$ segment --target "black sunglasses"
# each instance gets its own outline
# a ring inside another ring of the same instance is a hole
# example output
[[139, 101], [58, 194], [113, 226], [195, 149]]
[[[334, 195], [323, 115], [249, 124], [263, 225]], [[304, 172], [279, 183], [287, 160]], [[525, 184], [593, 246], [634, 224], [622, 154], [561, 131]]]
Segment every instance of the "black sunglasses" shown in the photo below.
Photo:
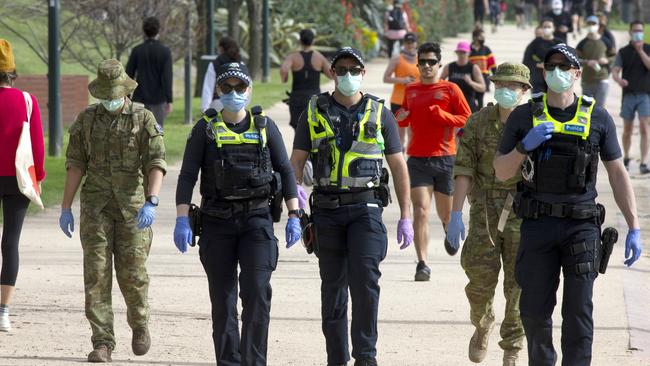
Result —
[[439, 60], [435, 59], [420, 59], [418, 60], [418, 64], [419, 66], [423, 66], [427, 65], [432, 67], [438, 64]]
[[544, 63], [544, 69], [547, 71], [554, 71], [556, 67], [558, 67], [563, 71], [567, 71], [573, 68], [573, 65], [569, 63], [554, 63], [546, 62], [548, 63]]
[[227, 94], [231, 93], [234, 89], [237, 93], [241, 94], [245, 92], [247, 90], [248, 86], [244, 83], [240, 83], [236, 85], [232, 85], [227, 83], [222, 83], [219, 87], [222, 92], [222, 93]]
[[348, 72], [353, 76], [358, 76], [363, 70], [363, 68], [359, 67], [346, 68], [346, 67], [339, 66], [334, 68], [334, 71], [337, 76], [345, 76]]

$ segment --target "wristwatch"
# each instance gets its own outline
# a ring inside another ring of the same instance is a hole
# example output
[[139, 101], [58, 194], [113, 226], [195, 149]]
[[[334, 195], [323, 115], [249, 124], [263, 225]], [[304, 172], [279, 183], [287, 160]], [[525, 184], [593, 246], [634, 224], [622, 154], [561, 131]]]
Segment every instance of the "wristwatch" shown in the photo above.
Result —
[[303, 209], [293, 209], [295, 210], [290, 210], [288, 211], [288, 215], [295, 215], [298, 217], [296, 218], [301, 218], [304, 213], [305, 213]]
[[519, 141], [516, 145], [515, 147], [518, 152], [524, 155], [527, 155], [528, 153], [529, 152], [525, 149], [522, 141]]
[[154, 195], [153, 195], [146, 197], [146, 201], [150, 203], [154, 206], [157, 207], [159, 204], [159, 200], [158, 196]]

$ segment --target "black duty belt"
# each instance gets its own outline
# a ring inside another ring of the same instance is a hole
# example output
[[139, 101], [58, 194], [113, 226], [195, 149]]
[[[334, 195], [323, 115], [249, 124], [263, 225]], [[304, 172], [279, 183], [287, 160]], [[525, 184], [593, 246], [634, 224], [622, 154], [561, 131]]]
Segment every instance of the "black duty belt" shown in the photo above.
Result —
[[228, 219], [235, 215], [246, 213], [253, 210], [268, 208], [269, 206], [269, 199], [252, 199], [254, 200], [236, 201], [225, 201], [203, 200], [201, 210], [203, 215], [224, 219]]
[[601, 216], [601, 211], [597, 204], [580, 204], [576, 205], [560, 203], [548, 203], [528, 198], [523, 198], [515, 201], [515, 212], [522, 218], [527, 219], [547, 216], [551, 217], [579, 219], [587, 219]]
[[377, 203], [378, 201], [375, 190], [360, 191], [362, 192], [331, 194], [319, 193], [313, 193], [313, 204], [315, 208], [331, 209], [346, 205], [362, 203]]

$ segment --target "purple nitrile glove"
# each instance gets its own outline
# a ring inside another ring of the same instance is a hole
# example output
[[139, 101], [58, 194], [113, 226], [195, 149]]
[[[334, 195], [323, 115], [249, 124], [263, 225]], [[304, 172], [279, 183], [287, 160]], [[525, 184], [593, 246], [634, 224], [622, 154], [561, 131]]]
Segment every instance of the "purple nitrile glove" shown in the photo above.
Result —
[[642, 251], [642, 244], [640, 238], [640, 229], [630, 229], [627, 235], [625, 245], [625, 259], [624, 264], [629, 267], [635, 262], [639, 259]]
[[308, 194], [307, 193], [302, 186], [303, 185], [298, 184], [297, 187], [297, 195], [299, 207], [300, 209], [304, 209], [306, 206], [308, 198]]
[[409, 219], [400, 219], [398, 223], [397, 232], [397, 238], [398, 244], [401, 244], [400, 249], [402, 250], [408, 247], [413, 241], [414, 235], [414, 231], [412, 221]]

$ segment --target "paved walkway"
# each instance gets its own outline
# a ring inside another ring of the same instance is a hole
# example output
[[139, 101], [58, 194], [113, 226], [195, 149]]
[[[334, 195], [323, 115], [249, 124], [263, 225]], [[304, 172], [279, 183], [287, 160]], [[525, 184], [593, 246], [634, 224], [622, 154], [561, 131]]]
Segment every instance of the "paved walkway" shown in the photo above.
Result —
[[[27, 218], [21, 248], [21, 268], [12, 316], [14, 331], [0, 334], [0, 365], [68, 365], [82, 363], [91, 348], [89, 327], [84, 315], [82, 254], [77, 230], [70, 241], [58, 229], [58, 209], [50, 208], [45, 213]], [[459, 256], [450, 257], [443, 251], [441, 226], [436, 217], [431, 220], [431, 252], [432, 282], [414, 283], [415, 254], [413, 249], [399, 251], [395, 238], [398, 205], [393, 204], [384, 214], [390, 240], [388, 257], [382, 264], [382, 293], [379, 322], [379, 362], [383, 365], [433, 366], [468, 365], [467, 345], [473, 329], [469, 321], [469, 307], [464, 294], [466, 278], [459, 264]], [[114, 290], [115, 325], [118, 344], [113, 356], [115, 364], [140, 365], [214, 365], [207, 282], [195, 248], [182, 256], [171, 242], [175, 216], [174, 197], [178, 165], [170, 168], [161, 196], [161, 206], [154, 226], [155, 238], [149, 258], [152, 349], [148, 355], [136, 358], [130, 351], [130, 331], [126, 322], [125, 307], [115, 283]], [[276, 225], [276, 235], [280, 239], [280, 261], [273, 277], [274, 292], [269, 343], [269, 365], [325, 365], [324, 341], [320, 329], [320, 302], [318, 266], [314, 256], [308, 256], [299, 245], [290, 250], [284, 249], [284, 222]], [[631, 271], [622, 265], [622, 238], [615, 250], [607, 275], [599, 277], [594, 293], [595, 333], [593, 366], [650, 365], [648, 341], [650, 334], [648, 319], [650, 259], [646, 256]], [[526, 45], [532, 37], [532, 30], [522, 31], [507, 26], [495, 34], [488, 34], [487, 44], [491, 46], [499, 61], [519, 61]], [[379, 59], [368, 64], [368, 73], [363, 85], [364, 90], [388, 99], [390, 90], [381, 81], [387, 60]], [[609, 209], [607, 224], [618, 228], [623, 239], [626, 232], [622, 218], [615, 205], [605, 175], [601, 173], [599, 184], [600, 199]], [[648, 182], [646, 178], [634, 177], [634, 184], [641, 207], [642, 224], [648, 228]], [[280, 123], [289, 146], [292, 135], [288, 122], [288, 109], [280, 103], [266, 112]], [[492, 336], [485, 365], [499, 365], [502, 354], [498, 347], [498, 330]], [[612, 84], [608, 106], [611, 114], [618, 114], [621, 89]], [[448, 39], [443, 45], [445, 63], [454, 60], [453, 49], [458, 39]], [[556, 345], [559, 350], [561, 316], [558, 308], [554, 316]], [[498, 320], [503, 312], [504, 302], [498, 289], [495, 304]], [[520, 365], [527, 364], [526, 353], [522, 351]], [[78, 204], [73, 209], [78, 222]], [[650, 232], [643, 230], [647, 243]]]

